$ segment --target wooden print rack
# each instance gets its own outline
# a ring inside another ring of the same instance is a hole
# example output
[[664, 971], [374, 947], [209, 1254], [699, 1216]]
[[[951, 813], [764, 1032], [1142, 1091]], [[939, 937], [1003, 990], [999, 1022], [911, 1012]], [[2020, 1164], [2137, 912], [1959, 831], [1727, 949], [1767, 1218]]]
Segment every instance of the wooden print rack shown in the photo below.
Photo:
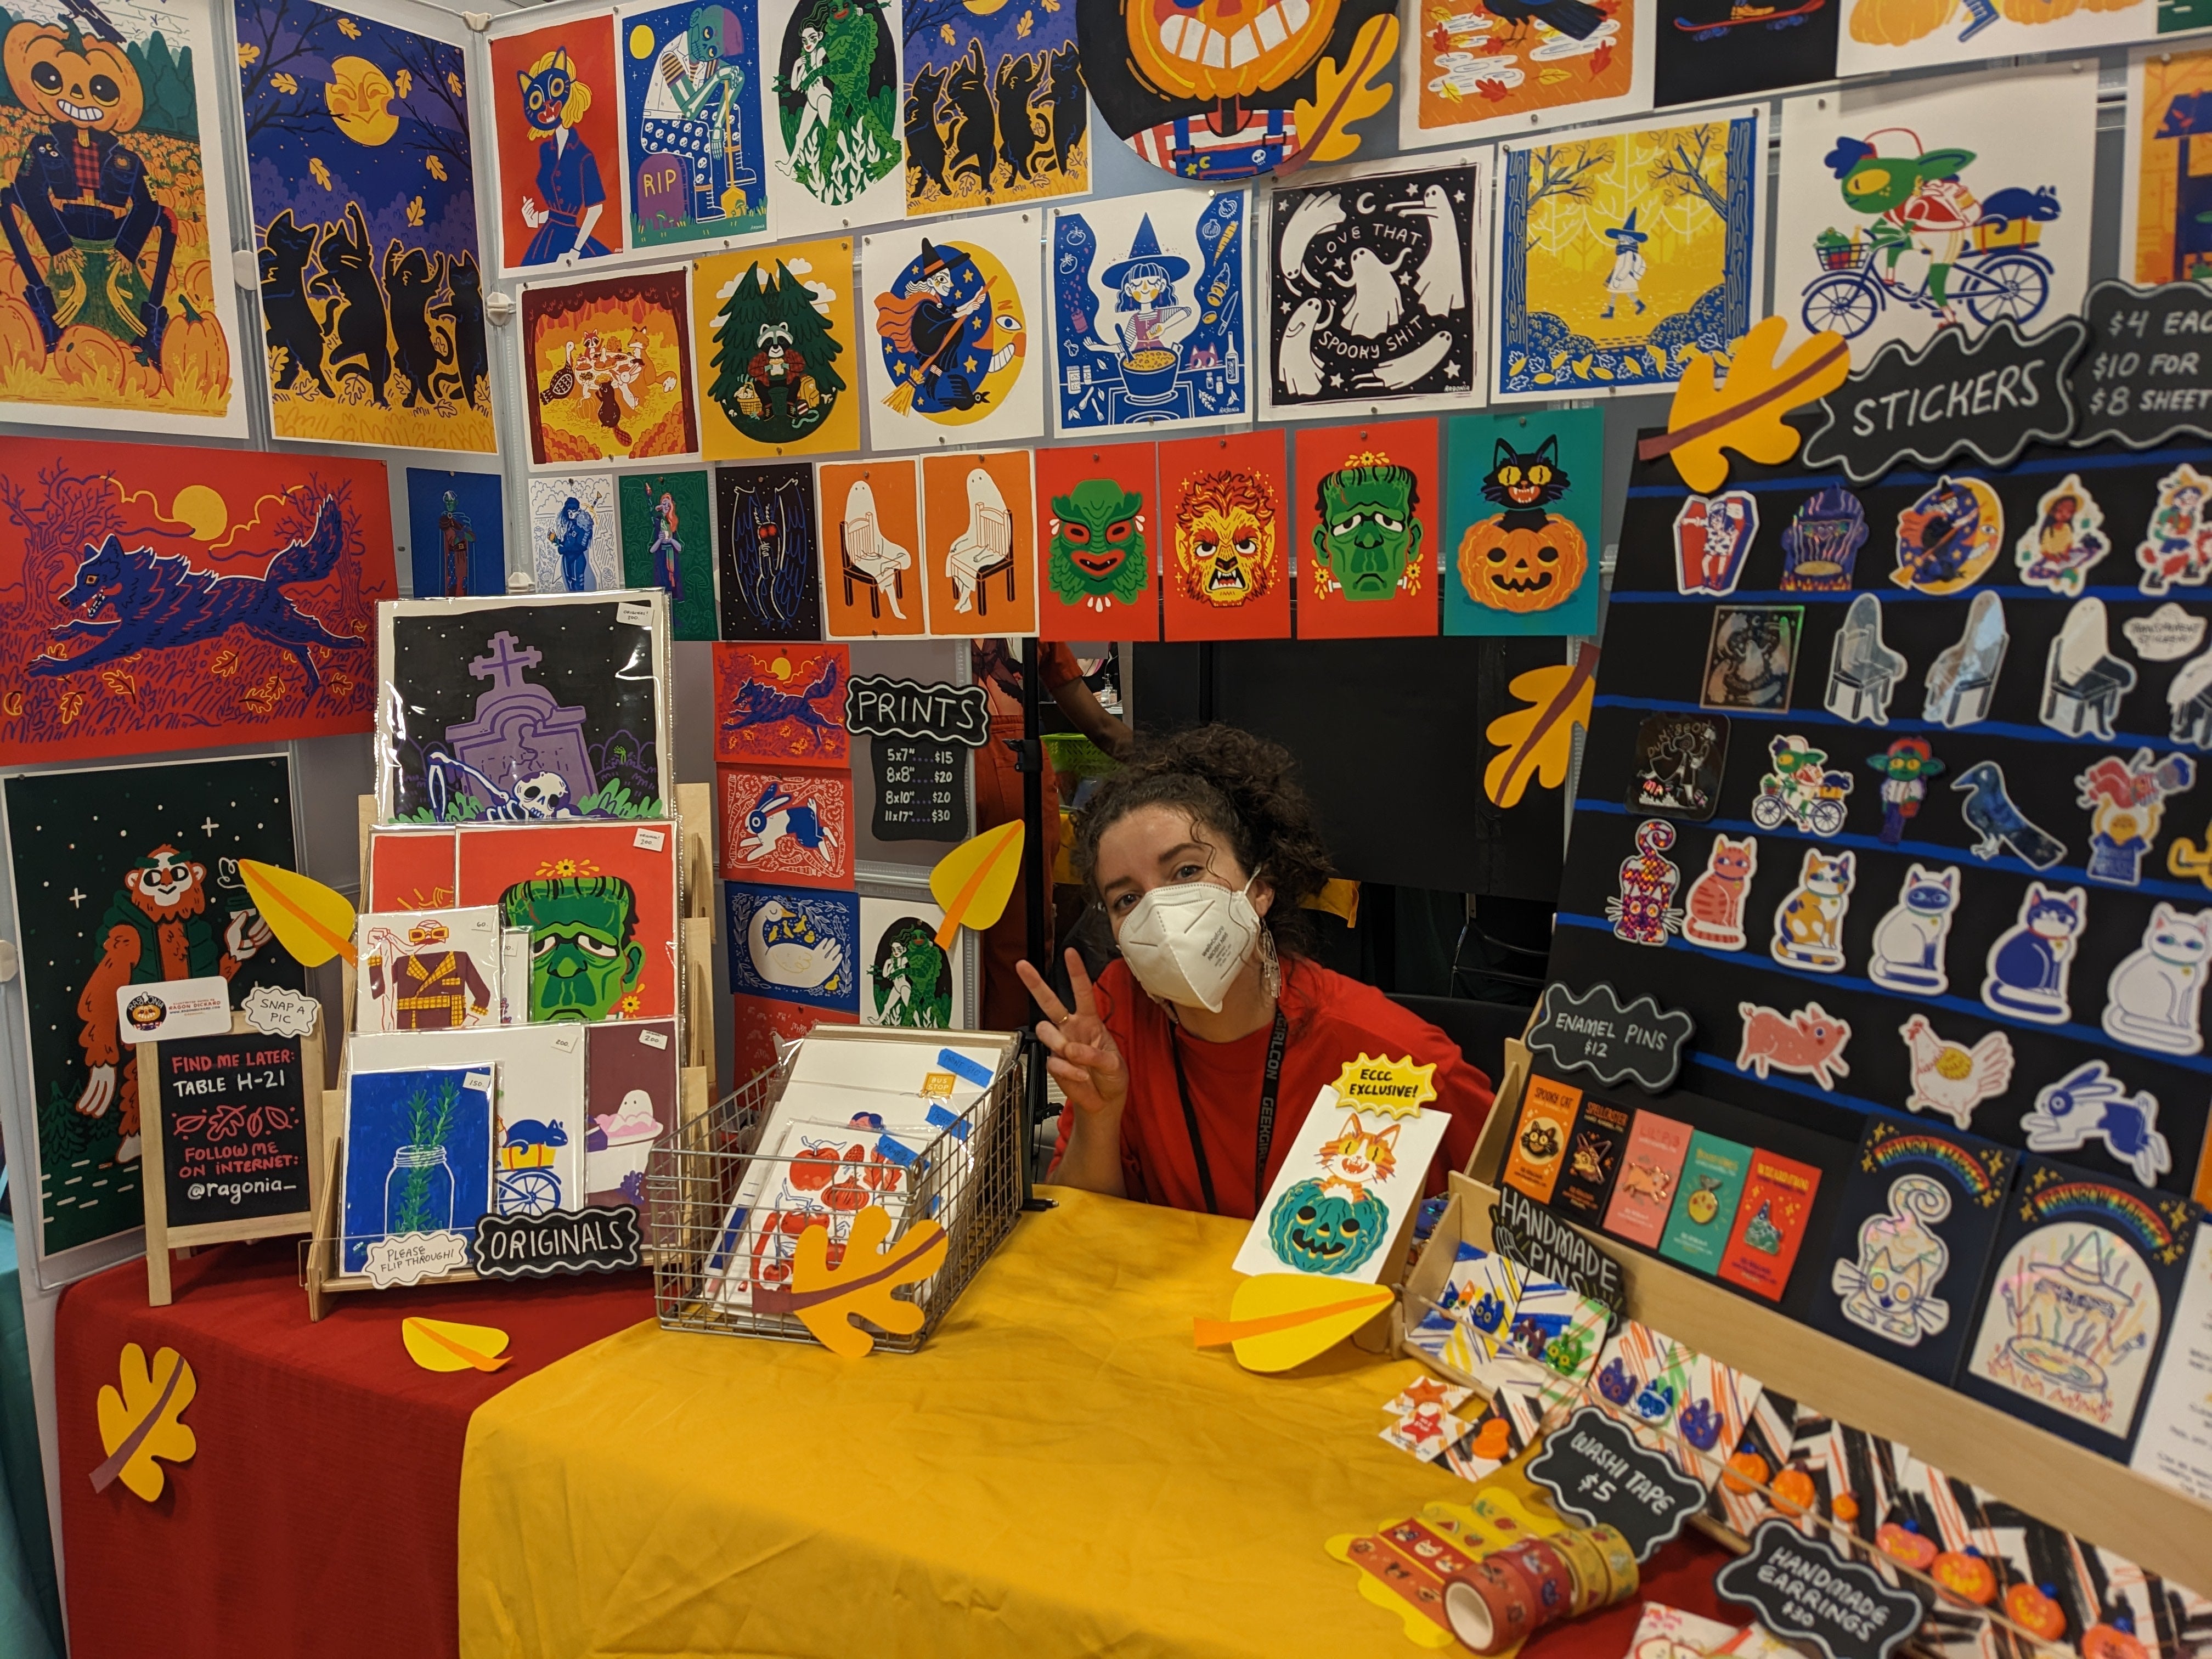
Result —
[[[672, 815], [682, 837], [679, 876], [681, 979], [685, 992], [679, 1033], [685, 1050], [679, 1074], [679, 1121], [687, 1121], [707, 1110], [713, 1084], [712, 1036], [713, 864], [713, 789], [709, 783], [678, 784]], [[343, 1150], [344, 1097], [342, 1085], [322, 1097], [316, 1165], [319, 1179], [311, 1237], [304, 1248], [301, 1276], [313, 1321], [322, 1319], [334, 1294], [376, 1289], [365, 1275], [338, 1271], [338, 1176]], [[368, 890], [369, 832], [376, 826], [374, 796], [359, 798], [358, 840], [362, 893]], [[343, 965], [342, 999], [349, 1034], [356, 1005], [356, 969]], [[419, 1283], [434, 1285], [471, 1282], [478, 1277], [471, 1269], [425, 1276]], [[338, 1075], [344, 1076], [346, 1054], [342, 1048]]]

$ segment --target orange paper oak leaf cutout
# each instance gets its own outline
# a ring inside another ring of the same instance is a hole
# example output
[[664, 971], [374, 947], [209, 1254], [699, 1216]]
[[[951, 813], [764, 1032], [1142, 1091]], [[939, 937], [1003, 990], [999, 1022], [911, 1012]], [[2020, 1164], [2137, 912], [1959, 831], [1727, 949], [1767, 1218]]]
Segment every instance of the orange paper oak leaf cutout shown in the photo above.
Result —
[[1496, 805], [1509, 809], [1519, 803], [1533, 775], [1546, 787], [1559, 787], [1566, 777], [1571, 757], [1573, 729], [1588, 726], [1592, 703], [1598, 647], [1585, 642], [1574, 663], [1546, 666], [1516, 676], [1508, 690], [1522, 705], [1492, 721], [1485, 734], [1498, 750], [1484, 769], [1485, 793]]
[[1355, 123], [1382, 112], [1392, 96], [1389, 82], [1371, 83], [1395, 63], [1399, 36], [1396, 16], [1387, 13], [1370, 18], [1359, 29], [1342, 67], [1332, 58], [1323, 58], [1316, 67], [1313, 101], [1298, 100], [1294, 109], [1295, 131], [1303, 137], [1296, 165], [1341, 160], [1355, 153], [1362, 139], [1349, 130]]
[[864, 1316], [887, 1333], [904, 1335], [920, 1329], [927, 1316], [920, 1304], [894, 1296], [897, 1288], [927, 1279], [943, 1265], [949, 1244], [944, 1228], [935, 1222], [919, 1222], [886, 1251], [884, 1245], [892, 1223], [888, 1211], [874, 1205], [858, 1212], [839, 1262], [833, 1267], [829, 1261], [830, 1235], [826, 1227], [811, 1226], [798, 1236], [789, 1288], [756, 1286], [754, 1307], [769, 1314], [794, 1316], [829, 1349], [844, 1358], [863, 1358], [873, 1349], [875, 1336], [852, 1322]]
[[192, 1369], [173, 1348], [159, 1349], [150, 1367], [140, 1346], [133, 1342], [123, 1347], [119, 1364], [120, 1388], [103, 1384], [97, 1398], [97, 1418], [101, 1443], [109, 1456], [90, 1476], [95, 1492], [103, 1492], [118, 1478], [133, 1494], [151, 1504], [161, 1496], [166, 1475], [156, 1459], [179, 1463], [191, 1460], [198, 1450], [195, 1432], [179, 1419], [197, 1393]]
[[1670, 454], [1681, 480], [1691, 489], [1704, 494], [1717, 489], [1728, 480], [1729, 465], [1723, 449], [1732, 449], [1751, 461], [1774, 465], [1788, 460], [1797, 453], [1801, 434], [1783, 418], [1792, 410], [1828, 394], [1844, 382], [1850, 369], [1850, 346], [1840, 336], [1817, 333], [1778, 363], [1774, 360], [1788, 327], [1787, 319], [1777, 314], [1759, 322], [1736, 344], [1724, 382], [1716, 386], [1716, 359], [1693, 351], [1686, 361], [1670, 410], [1668, 432], [1640, 441], [1638, 456], [1647, 462]]

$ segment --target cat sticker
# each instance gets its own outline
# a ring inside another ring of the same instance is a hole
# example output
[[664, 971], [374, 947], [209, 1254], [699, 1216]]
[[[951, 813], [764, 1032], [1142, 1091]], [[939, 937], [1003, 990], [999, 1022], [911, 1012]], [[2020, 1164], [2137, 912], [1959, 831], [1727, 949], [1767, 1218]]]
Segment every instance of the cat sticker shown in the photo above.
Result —
[[1855, 875], [1855, 854], [1850, 852], [1827, 855], [1816, 848], [1806, 849], [1802, 864], [1800, 880], [1775, 911], [1770, 953], [1782, 966], [1827, 974], [1840, 972], [1845, 964], [1843, 945], [1843, 928]]
[[1949, 988], [1944, 953], [1960, 895], [1960, 872], [1955, 865], [1931, 871], [1916, 861], [1907, 871], [1895, 904], [1876, 924], [1867, 970], [1869, 979], [1886, 988], [1917, 995], [1943, 996]]
[[2163, 902], [2156, 905], [2138, 949], [2120, 961], [2108, 980], [2102, 1024], [2106, 1033], [2118, 1042], [2142, 1049], [2183, 1057], [2202, 1052], [2201, 999], [2212, 945], [2212, 909], [2187, 913]]
[[2087, 1061], [2038, 1093], [2033, 1110], [2020, 1121], [2032, 1152], [2058, 1152], [2079, 1149], [2097, 1139], [2147, 1188], [2155, 1188], [2159, 1177], [2172, 1169], [2171, 1150], [2156, 1127], [2159, 1101], [2147, 1091], [2130, 1093], [2124, 1084], [2111, 1074], [2105, 1060]]
[[1740, 951], [1747, 943], [1741, 919], [1747, 887], [1756, 871], [1757, 844], [1755, 837], [1732, 838], [1723, 834], [1717, 835], [1709, 851], [1707, 868], [1692, 885], [1686, 896], [1683, 937], [1692, 945], [1723, 951]]
[[1908, 1052], [1912, 1092], [1905, 1103], [1911, 1111], [1943, 1115], [1962, 1131], [1970, 1127], [1974, 1109], [1984, 1100], [2001, 1095], [2010, 1084], [2014, 1061], [2009, 1038], [2002, 1032], [1990, 1032], [1969, 1047], [1942, 1037], [1923, 1015], [1915, 1013], [1899, 1030]]
[[1949, 1191], [1932, 1176], [1911, 1173], [1899, 1177], [1890, 1188], [1887, 1212], [1868, 1218], [1858, 1231], [1856, 1261], [1836, 1261], [1831, 1276], [1831, 1288], [1842, 1297], [1841, 1314], [1853, 1324], [1899, 1346], [1910, 1347], [1947, 1328], [1950, 1315], [1949, 1303], [1933, 1293], [1949, 1269], [1949, 1246], [1930, 1228], [1950, 1215], [1952, 1201]]
[[1636, 851], [1620, 864], [1619, 896], [1607, 901], [1606, 914], [1616, 938], [1632, 944], [1663, 947], [1668, 935], [1682, 929], [1682, 911], [1671, 902], [1681, 879], [1679, 867], [1662, 854], [1675, 842], [1675, 830], [1666, 819], [1649, 819], [1638, 826], [1635, 833]]
[[2067, 981], [2086, 921], [2087, 896], [2081, 887], [2062, 890], [2032, 881], [2021, 904], [2017, 923], [1997, 939], [1990, 951], [1981, 997], [1984, 1004], [1995, 1012], [2049, 1024], [2066, 1024], [2071, 1018]]
[[1351, 1282], [1375, 1283], [1390, 1258], [1388, 1245], [1419, 1201], [1425, 1178], [1451, 1120], [1446, 1112], [1421, 1109], [1405, 1117], [1359, 1109], [1326, 1084], [1319, 1090], [1256, 1212], [1233, 1265], [1242, 1273], [1297, 1272]]

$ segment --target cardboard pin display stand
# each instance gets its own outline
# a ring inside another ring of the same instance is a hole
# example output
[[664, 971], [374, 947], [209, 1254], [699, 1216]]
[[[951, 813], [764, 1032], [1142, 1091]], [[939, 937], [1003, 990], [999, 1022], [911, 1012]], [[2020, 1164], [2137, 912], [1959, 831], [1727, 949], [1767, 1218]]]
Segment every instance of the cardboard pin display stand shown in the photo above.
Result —
[[[681, 839], [678, 858], [679, 907], [678, 983], [683, 988], [678, 1036], [684, 1049], [679, 1073], [679, 1120], [686, 1122], [705, 1113], [712, 1090], [711, 952], [713, 948], [713, 787], [706, 783], [677, 785], [672, 815]], [[312, 1237], [303, 1247], [301, 1275], [313, 1321], [323, 1318], [333, 1294], [377, 1288], [364, 1273], [342, 1272], [339, 1194], [346, 1095], [342, 1086], [322, 1096], [314, 1156], [317, 1184]], [[362, 796], [359, 804], [359, 846], [363, 894], [370, 892], [370, 832], [378, 827], [374, 796]], [[480, 1276], [472, 1267], [427, 1273], [415, 1282], [435, 1285], [476, 1281]], [[349, 962], [343, 967], [341, 1005], [350, 1017], [356, 1006], [356, 966]], [[342, 1049], [339, 1075], [343, 1082], [350, 1057], [349, 1048]]]

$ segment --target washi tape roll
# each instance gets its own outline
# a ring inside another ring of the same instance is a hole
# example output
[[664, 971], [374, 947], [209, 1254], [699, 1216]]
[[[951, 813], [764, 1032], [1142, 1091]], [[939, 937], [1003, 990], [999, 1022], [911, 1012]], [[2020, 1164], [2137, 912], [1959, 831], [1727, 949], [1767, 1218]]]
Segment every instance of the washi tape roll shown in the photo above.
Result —
[[1565, 1558], [1548, 1539], [1531, 1537], [1495, 1553], [1490, 1559], [1520, 1572], [1528, 1580], [1534, 1597], [1538, 1624], [1547, 1624], [1570, 1616], [1574, 1597], [1573, 1579]]
[[1610, 1606], [1624, 1603], [1635, 1596], [1641, 1579], [1636, 1553], [1623, 1534], [1611, 1525], [1601, 1524], [1584, 1529], [1584, 1536], [1595, 1544], [1603, 1557], [1611, 1586], [1604, 1605]]
[[1571, 1528], [1547, 1538], [1565, 1560], [1573, 1582], [1573, 1593], [1569, 1617], [1577, 1618], [1609, 1604], [1612, 1580], [1605, 1562], [1604, 1553], [1583, 1528]]
[[1533, 1594], [1522, 1573], [1499, 1565], [1493, 1557], [1474, 1561], [1446, 1577], [1443, 1591], [1446, 1620], [1454, 1634], [1474, 1652], [1486, 1655], [1498, 1654], [1533, 1633], [1537, 1626]]

